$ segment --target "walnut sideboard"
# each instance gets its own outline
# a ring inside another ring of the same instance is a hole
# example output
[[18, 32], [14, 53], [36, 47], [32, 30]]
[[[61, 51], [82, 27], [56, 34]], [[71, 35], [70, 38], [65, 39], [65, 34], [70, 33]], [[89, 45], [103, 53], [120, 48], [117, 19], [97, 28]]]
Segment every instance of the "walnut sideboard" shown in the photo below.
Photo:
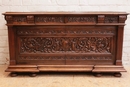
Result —
[[8, 72], [12, 72], [12, 76], [16, 76], [18, 72], [30, 72], [32, 76], [36, 76], [37, 71], [38, 72], [90, 72], [95, 73], [96, 76], [101, 76], [101, 73], [114, 73], [114, 76], [121, 76], [120, 72], [124, 72], [126, 71], [122, 65], [122, 52], [123, 38], [123, 34], [125, 22], [128, 14], [124, 12], [7, 12], [3, 14], [7, 22], [8, 30], [9, 45], [10, 59], [10, 64], [5, 71]]

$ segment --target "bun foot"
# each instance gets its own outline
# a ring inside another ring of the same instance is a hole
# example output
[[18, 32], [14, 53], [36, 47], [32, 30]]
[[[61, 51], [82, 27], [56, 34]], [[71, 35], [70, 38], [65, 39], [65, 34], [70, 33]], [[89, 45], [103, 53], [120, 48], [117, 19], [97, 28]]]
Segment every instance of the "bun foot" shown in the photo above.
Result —
[[30, 77], [34, 77], [38, 75], [36, 73], [32, 73], [31, 72]]
[[121, 77], [123, 75], [119, 72], [113, 74], [115, 75], [113, 76], [117, 77]]
[[9, 74], [12, 76], [10, 77], [14, 77], [18, 76], [18, 74], [13, 72], [14, 73]]
[[94, 73], [94, 76], [99, 77], [103, 76], [102, 75], [101, 73]]

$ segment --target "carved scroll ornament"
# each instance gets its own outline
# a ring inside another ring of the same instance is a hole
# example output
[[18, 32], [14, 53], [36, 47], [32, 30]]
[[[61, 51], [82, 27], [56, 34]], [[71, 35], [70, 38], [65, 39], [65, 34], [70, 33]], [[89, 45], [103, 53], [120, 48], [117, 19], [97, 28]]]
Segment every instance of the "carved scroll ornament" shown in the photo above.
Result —
[[64, 37], [59, 38], [57, 37], [46, 37], [48, 38], [40, 37], [22, 37], [20, 38], [21, 42], [20, 51], [22, 53], [64, 53], [68, 52], [81, 53], [110, 53], [111, 45], [110, 47], [111, 38], [109, 37], [74, 37], [76, 38]]

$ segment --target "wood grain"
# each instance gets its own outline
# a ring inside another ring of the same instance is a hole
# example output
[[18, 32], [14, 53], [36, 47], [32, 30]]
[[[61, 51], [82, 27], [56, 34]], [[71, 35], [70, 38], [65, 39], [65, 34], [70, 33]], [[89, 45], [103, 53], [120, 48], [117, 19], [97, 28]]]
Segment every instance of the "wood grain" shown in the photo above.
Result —
[[97, 77], [98, 75], [99, 77], [101, 72], [112, 72], [116, 73], [115, 76], [121, 76], [120, 72], [124, 72], [127, 71], [123, 68], [122, 63], [122, 56], [123, 34], [125, 22], [127, 18], [128, 13], [124, 12], [7, 12], [2, 14], [4, 15], [7, 23], [8, 29], [9, 44], [10, 58], [10, 64], [6, 71], [7, 72], [14, 72], [12, 73], [21, 72], [33, 72], [32, 76], [36, 76], [35, 72], [45, 71], [56, 72], [89, 72], [98, 73]]

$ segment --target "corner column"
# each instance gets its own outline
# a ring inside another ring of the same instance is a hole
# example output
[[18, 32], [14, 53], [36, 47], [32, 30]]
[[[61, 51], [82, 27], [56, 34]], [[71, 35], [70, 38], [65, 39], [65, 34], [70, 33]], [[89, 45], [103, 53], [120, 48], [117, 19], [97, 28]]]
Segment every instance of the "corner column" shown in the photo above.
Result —
[[[116, 60], [116, 65], [122, 65], [122, 53], [123, 43], [124, 29], [124, 25], [119, 25], [117, 31], [117, 47]], [[125, 21], [127, 18], [127, 16], [125, 15], [119, 15], [119, 23], [125, 23]]]

